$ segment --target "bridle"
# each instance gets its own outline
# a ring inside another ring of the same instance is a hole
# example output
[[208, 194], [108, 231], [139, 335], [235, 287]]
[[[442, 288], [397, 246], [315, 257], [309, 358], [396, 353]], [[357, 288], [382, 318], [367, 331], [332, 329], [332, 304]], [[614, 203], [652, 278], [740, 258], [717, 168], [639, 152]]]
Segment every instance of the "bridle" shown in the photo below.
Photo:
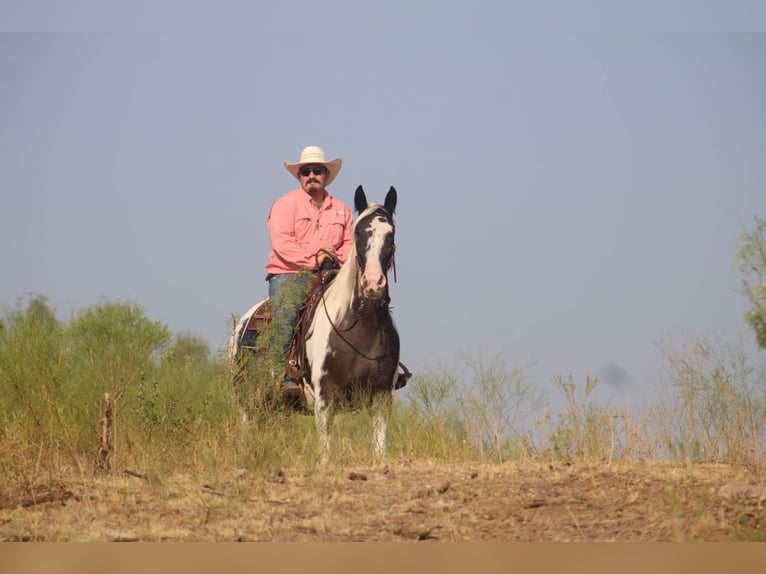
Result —
[[[364, 358], [371, 361], [376, 361], [382, 358], [384, 355], [377, 357], [370, 357], [360, 350], [343, 335], [343, 333], [333, 321], [329, 314], [326, 303], [325, 294], [328, 283], [320, 273], [321, 285], [321, 298], [326, 317], [333, 330], [343, 342], [347, 344], [355, 353]], [[355, 261], [357, 276], [356, 283], [357, 295], [362, 301], [362, 306], [358, 309], [356, 320], [343, 332], [347, 332], [355, 327], [359, 320], [364, 303], [367, 299], [361, 294], [361, 277], [363, 271], [359, 255], [357, 253]], [[396, 245], [393, 243], [391, 255], [387, 263], [384, 273], [387, 277], [389, 271], [393, 268], [394, 282], [397, 282], [395, 259]], [[389, 305], [390, 298], [386, 296], [380, 299], [377, 303], [380, 307]], [[317, 256], [317, 262], [320, 253], [324, 253], [333, 259], [337, 264], [338, 260], [336, 256], [324, 250], [320, 250]]]
[[[392, 246], [392, 251], [384, 272], [387, 277], [389, 271], [393, 269], [394, 282], [397, 282], [397, 277], [395, 259], [396, 246], [394, 242]], [[355, 261], [357, 269], [357, 295], [364, 300], [361, 290], [361, 282], [363, 271], [361, 261], [358, 253]]]

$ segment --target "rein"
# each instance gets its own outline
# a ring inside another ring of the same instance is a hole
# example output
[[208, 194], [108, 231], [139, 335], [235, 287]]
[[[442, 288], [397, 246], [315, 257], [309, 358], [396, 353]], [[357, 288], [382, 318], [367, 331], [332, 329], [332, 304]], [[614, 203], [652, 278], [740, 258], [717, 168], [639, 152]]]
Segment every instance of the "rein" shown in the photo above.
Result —
[[[348, 340], [330, 317], [326, 302], [325, 296], [326, 288], [328, 283], [322, 279], [321, 284], [321, 298], [326, 317], [329, 323], [335, 332], [343, 342], [347, 344], [355, 353], [364, 358], [371, 361], [377, 361], [385, 355], [375, 357], [370, 357], [361, 351]], [[361, 267], [358, 254], [355, 261], [357, 269], [357, 280], [356, 282], [357, 294], [364, 302], [364, 299], [359, 292], [361, 282], [359, 279], [361, 272]], [[394, 255], [396, 249], [394, 244], [391, 257], [385, 272], [386, 276], [388, 272], [393, 266], [394, 272], [394, 280], [396, 283], [396, 276], [395, 259]], [[346, 333], [355, 327], [359, 320], [359, 312], [357, 312], [357, 317], [353, 324], [345, 329]], [[383, 303], [386, 307], [391, 300], [386, 297]]]

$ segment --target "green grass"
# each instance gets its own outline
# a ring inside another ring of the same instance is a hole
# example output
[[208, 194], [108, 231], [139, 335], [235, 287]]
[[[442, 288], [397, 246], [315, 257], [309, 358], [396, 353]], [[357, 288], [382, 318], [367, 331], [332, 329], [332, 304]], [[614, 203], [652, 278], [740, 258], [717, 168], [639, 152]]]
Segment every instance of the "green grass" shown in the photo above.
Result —
[[[224, 355], [211, 353], [205, 342], [189, 335], [172, 335], [164, 325], [148, 320], [139, 306], [128, 303], [105, 303], [85, 309], [67, 322], [58, 321], [42, 299], [36, 298], [23, 310], [20, 306], [3, 316], [0, 334], [0, 478], [6, 484], [33, 485], [67, 476], [91, 476], [105, 471], [97, 463], [98, 423], [104, 412], [105, 392], [115, 401], [111, 474], [129, 471], [158, 476], [177, 471], [208, 475], [242, 469], [270, 474], [282, 468], [314, 468], [320, 456], [312, 417], [288, 413], [266, 400], [273, 387], [279, 352], [243, 365], [244, 376], [236, 380]], [[688, 349], [665, 345], [668, 374], [658, 405], [629, 412], [595, 400], [596, 378], [552, 377], [560, 408], [550, 408], [551, 401], [527, 375], [528, 362], [507, 363], [505, 354], [479, 350], [458, 356], [454, 364], [418, 372], [405, 390], [397, 393], [389, 424], [387, 452], [389, 460], [479, 461], [494, 462], [534, 458], [554, 460], [584, 459], [602, 461], [656, 459], [690, 463], [710, 461], [763, 466], [766, 420], [764, 367], [753, 367], [737, 348], [696, 339]], [[371, 417], [365, 409], [335, 417], [331, 427], [334, 465], [372, 464]]]

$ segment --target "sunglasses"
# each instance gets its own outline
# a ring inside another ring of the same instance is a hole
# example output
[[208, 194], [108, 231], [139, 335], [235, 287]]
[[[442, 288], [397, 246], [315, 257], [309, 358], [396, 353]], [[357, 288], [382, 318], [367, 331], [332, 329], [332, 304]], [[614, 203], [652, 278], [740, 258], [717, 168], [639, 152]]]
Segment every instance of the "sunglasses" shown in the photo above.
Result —
[[313, 172], [313, 175], [317, 176], [325, 173], [325, 167], [321, 166], [311, 168], [307, 167], [302, 167], [299, 172], [301, 176], [306, 177]]

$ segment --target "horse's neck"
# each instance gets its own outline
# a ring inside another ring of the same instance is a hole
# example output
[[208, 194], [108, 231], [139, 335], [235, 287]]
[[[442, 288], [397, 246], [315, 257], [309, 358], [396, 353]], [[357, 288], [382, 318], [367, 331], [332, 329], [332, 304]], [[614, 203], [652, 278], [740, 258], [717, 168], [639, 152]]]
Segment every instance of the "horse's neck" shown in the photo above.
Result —
[[357, 287], [358, 275], [356, 262], [357, 258], [355, 246], [353, 246], [345, 262], [334, 279], [328, 287], [324, 299], [324, 304], [333, 322], [338, 323], [343, 320], [352, 309], [354, 300], [357, 296]]

